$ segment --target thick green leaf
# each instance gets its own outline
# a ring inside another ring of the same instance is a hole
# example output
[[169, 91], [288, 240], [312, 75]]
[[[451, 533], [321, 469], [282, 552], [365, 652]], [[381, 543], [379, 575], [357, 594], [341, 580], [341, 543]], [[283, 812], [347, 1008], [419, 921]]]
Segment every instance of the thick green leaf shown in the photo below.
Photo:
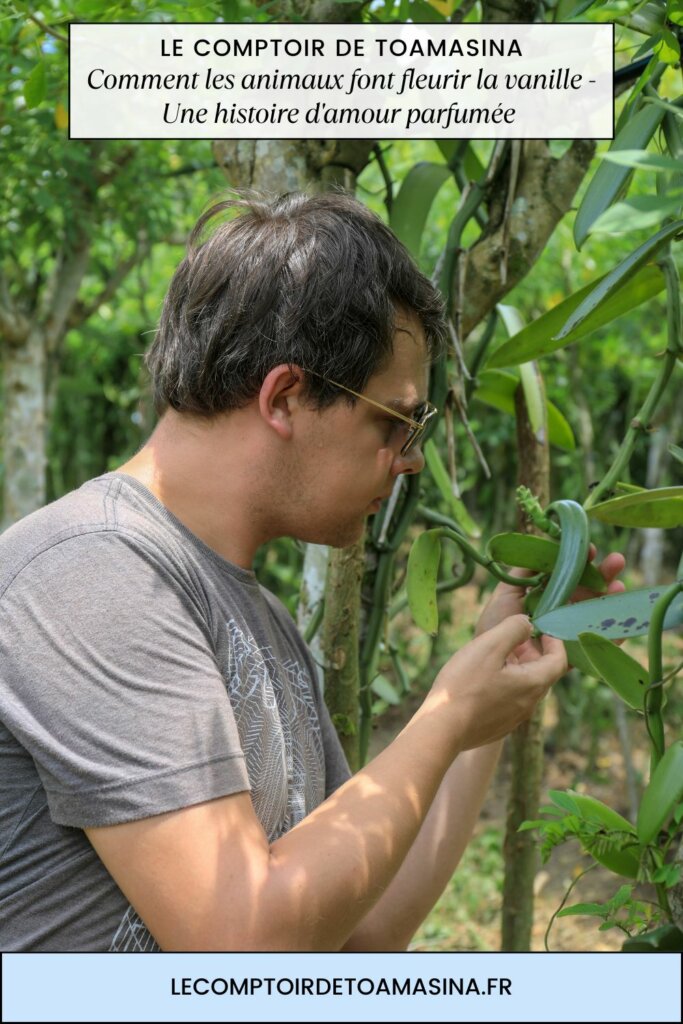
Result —
[[[570, 790], [567, 795], [571, 797], [574, 804], [576, 813], [581, 820], [601, 826], [607, 831], [629, 833], [633, 835], [635, 844], [636, 830], [630, 822], [608, 806], [590, 795], [580, 794]], [[608, 836], [603, 843], [597, 836], [593, 841], [582, 840], [582, 845], [598, 863], [625, 877], [636, 878], [639, 870], [639, 856], [635, 849], [617, 849], [609, 843]]]
[[45, 65], [43, 61], [39, 61], [32, 70], [25, 82], [23, 91], [27, 109], [31, 109], [39, 105], [45, 97], [46, 89], [46, 76]]
[[676, 37], [669, 29], [663, 29], [658, 40], [653, 49], [659, 60], [668, 64], [675, 64], [680, 58], [680, 46]]
[[[555, 564], [559, 550], [559, 543], [554, 540], [533, 535], [513, 532], [509, 532], [496, 535], [490, 539], [487, 549], [490, 556], [496, 561], [511, 566], [533, 569], [537, 572], [551, 572]], [[604, 578], [592, 564], [588, 562], [579, 581], [581, 585], [598, 592], [604, 591], [606, 586]]]
[[434, 441], [430, 439], [424, 446], [424, 453], [427, 466], [442, 496], [455, 520], [470, 537], [477, 538], [481, 536], [481, 530], [471, 517], [464, 504], [453, 492], [452, 483]]
[[602, 841], [595, 841], [591, 843], [583, 842], [582, 846], [593, 858], [598, 863], [619, 875], [627, 878], [636, 879], [638, 875], [640, 866], [639, 856], [633, 851], [629, 849], [618, 849], [606, 839]]
[[463, 159], [463, 165], [466, 173], [469, 180], [474, 181], [479, 181], [483, 179], [485, 174], [485, 168], [474, 149], [473, 145], [469, 143], [465, 151]]
[[641, 493], [645, 492], [647, 488], [632, 483], [617, 481], [614, 486], [614, 491], [622, 492], [626, 494]]
[[[515, 415], [514, 393], [520, 381], [515, 374], [498, 370], [486, 370], [478, 375], [478, 386], [471, 397], [511, 415]], [[564, 450], [571, 451], [575, 449], [575, 440], [571, 427], [559, 409], [551, 402], [547, 400], [548, 430], [550, 443]]]
[[614, 525], [632, 527], [652, 527], [669, 528], [683, 525], [683, 487], [666, 487], [623, 495], [595, 505], [586, 511], [589, 517]]
[[611, 163], [638, 169], [644, 169], [654, 173], [681, 173], [681, 162], [671, 156], [655, 153], [651, 153], [645, 150], [623, 150], [619, 151], [611, 150], [603, 155], [603, 159]]
[[546, 402], [540, 372], [534, 362], [528, 362], [520, 365], [520, 379], [522, 384], [529, 421], [535, 437], [539, 443], [545, 443], [546, 417]]
[[[520, 365], [519, 372], [529, 420], [533, 432], [537, 440], [541, 443], [546, 441], [547, 419], [545, 400], [545, 396], [541, 374], [534, 362], [530, 361]], [[519, 310], [515, 306], [499, 303], [496, 308], [509, 336], [512, 337], [519, 333], [525, 326], [524, 320]]]
[[449, 164], [455, 153], [459, 140], [455, 139], [438, 139], [437, 142], [438, 147], [445, 161]]
[[667, 924], [647, 933], [631, 937], [626, 940], [622, 947], [622, 952], [683, 952], [683, 931], [675, 925]]
[[649, 783], [643, 794], [638, 811], [637, 828], [639, 839], [644, 844], [651, 843], [657, 836], [672, 814], [676, 806], [683, 798], [683, 740], [678, 740], [669, 746], [653, 773]]
[[577, 814], [577, 809], [574, 801], [572, 792], [559, 791], [555, 790], [549, 790], [549, 796], [554, 803], [565, 811], [571, 814]]
[[656, 265], [646, 265], [625, 285], [617, 290], [579, 325], [562, 339], [558, 341], [557, 334], [570, 315], [603, 279], [599, 279], [577, 291], [527, 326], [510, 340], [499, 347], [487, 361], [487, 367], [496, 368], [518, 364], [560, 349], [608, 323], [658, 294], [664, 288], [665, 282], [661, 271]]
[[583, 675], [596, 678], [600, 678], [599, 674], [584, 653], [580, 644], [578, 641], [564, 641], [565, 650], [570, 667], [577, 669]]
[[[536, 619], [535, 624], [540, 632], [566, 640], [578, 640], [580, 634], [587, 632], [598, 633], [609, 640], [642, 635], [648, 632], [652, 609], [657, 599], [665, 592], [666, 584], [659, 587], [648, 587], [616, 594], [609, 594], [598, 598], [563, 606]], [[672, 602], [667, 611], [664, 624], [665, 629], [675, 628], [683, 624], [683, 594], [679, 594]]]
[[[485, 169], [475, 151], [472, 145], [468, 143], [464, 151], [462, 158], [462, 164], [468, 179], [472, 181], [478, 181], [484, 177]], [[446, 162], [450, 167], [455, 151], [462, 141], [457, 139], [438, 139], [437, 144]]]
[[372, 691], [378, 696], [391, 705], [400, 705], [401, 699], [399, 694], [393, 684], [384, 675], [378, 675], [373, 680], [371, 684]]
[[390, 227], [416, 259], [419, 255], [424, 227], [435, 196], [446, 180], [452, 176], [451, 170], [444, 164], [421, 162], [413, 166], [405, 178], [392, 206], [390, 217]]
[[616, 204], [601, 214], [591, 227], [591, 234], [622, 234], [658, 225], [667, 217], [674, 214], [679, 214], [683, 196], [681, 192], [671, 192], [665, 196], [649, 195], [638, 195]]
[[[574, 225], [574, 236], [577, 248], [581, 248], [593, 223], [621, 194], [632, 172], [631, 168], [603, 162], [598, 168], [589, 185], [577, 212]], [[642, 108], [628, 120], [611, 144], [610, 151], [644, 149], [654, 134], [662, 119], [665, 111], [651, 104]]]
[[406, 586], [408, 601], [412, 616], [416, 624], [430, 634], [435, 635], [438, 629], [437, 586], [438, 572], [441, 550], [441, 542], [438, 530], [428, 530], [419, 535], [411, 547], [408, 560]]
[[512, 337], [524, 328], [525, 324], [520, 311], [515, 307], [508, 304], [498, 303], [496, 309], [501, 319], [509, 337]]
[[669, 444], [668, 449], [669, 453], [679, 462], [683, 463], [683, 448], [673, 444]]
[[438, 1], [432, 4], [423, 0], [411, 0], [409, 12], [410, 20], [415, 23], [423, 23], [440, 24], [444, 22], [446, 17], [442, 8], [447, 8], [446, 4], [441, 5]]
[[635, 275], [638, 270], [654, 257], [660, 248], [676, 235], [683, 231], [683, 220], [678, 220], [671, 224], [667, 225], [631, 253], [606, 275], [572, 313], [557, 336], [558, 340], [564, 339], [594, 311], [612, 295]]
[[606, 909], [602, 904], [592, 903], [579, 903], [562, 909], [557, 913], [556, 917], [574, 916], [578, 915], [595, 916], [602, 918], [606, 917]]
[[645, 105], [650, 105], [660, 107], [665, 113], [669, 113], [678, 118], [683, 118], [683, 107], [680, 106], [680, 100], [678, 100], [674, 103], [669, 102], [658, 96], [646, 96], [643, 101]]
[[667, 0], [666, 9], [666, 15], [668, 20], [677, 25], [683, 25], [683, 0]]
[[606, 683], [632, 708], [642, 712], [644, 708], [645, 695], [649, 682], [647, 669], [611, 641], [598, 634], [587, 632], [579, 634], [580, 646], [600, 678]]

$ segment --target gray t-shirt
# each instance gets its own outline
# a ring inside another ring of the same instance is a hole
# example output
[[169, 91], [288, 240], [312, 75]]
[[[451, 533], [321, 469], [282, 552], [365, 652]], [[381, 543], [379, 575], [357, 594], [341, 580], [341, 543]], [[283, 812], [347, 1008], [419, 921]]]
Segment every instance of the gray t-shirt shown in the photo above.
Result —
[[144, 818], [248, 789], [256, 812], [271, 843], [295, 825], [349, 777], [349, 769], [316, 684], [315, 665], [286, 608], [247, 570], [229, 563], [192, 534], [137, 479], [110, 472], [12, 526], [0, 538], [0, 948], [7, 950], [156, 950], [158, 946], [94, 852], [82, 829]]

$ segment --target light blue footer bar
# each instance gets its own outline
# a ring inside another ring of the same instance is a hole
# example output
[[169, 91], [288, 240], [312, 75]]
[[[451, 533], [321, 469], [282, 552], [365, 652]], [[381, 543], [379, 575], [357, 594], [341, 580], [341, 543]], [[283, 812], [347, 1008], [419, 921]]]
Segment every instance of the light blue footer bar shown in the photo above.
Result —
[[3, 1021], [18, 1021], [249, 1021], [530, 1021], [664, 1021], [681, 1021], [681, 957], [676, 954], [437, 954], [210, 954], [4, 954], [3, 959]]

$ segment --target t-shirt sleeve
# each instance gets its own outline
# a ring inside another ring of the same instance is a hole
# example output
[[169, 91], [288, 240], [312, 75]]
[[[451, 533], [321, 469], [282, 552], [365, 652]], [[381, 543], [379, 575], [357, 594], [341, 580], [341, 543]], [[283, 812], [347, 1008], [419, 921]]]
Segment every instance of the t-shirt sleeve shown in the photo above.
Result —
[[51, 817], [58, 824], [82, 827], [113, 824], [143, 818], [251, 788], [226, 686], [216, 659], [206, 614], [196, 590], [170, 558], [136, 535], [104, 530], [65, 538], [33, 558], [12, 581], [0, 599], [0, 659], [5, 671], [0, 683], [0, 708], [4, 721], [33, 758], [46, 791]]

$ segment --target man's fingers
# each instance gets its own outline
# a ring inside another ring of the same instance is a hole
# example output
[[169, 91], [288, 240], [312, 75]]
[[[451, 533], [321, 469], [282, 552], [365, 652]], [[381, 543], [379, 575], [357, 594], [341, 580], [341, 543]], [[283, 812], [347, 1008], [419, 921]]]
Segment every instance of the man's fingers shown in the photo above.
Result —
[[547, 688], [556, 681], [568, 671], [568, 662], [565, 648], [562, 641], [544, 634], [540, 637], [542, 654], [535, 660], [517, 664], [511, 663], [506, 667], [514, 678], [527, 681], [532, 684]]
[[[616, 576], [623, 571], [626, 563], [623, 555], [615, 551], [607, 556], [597, 567], [607, 585], [605, 593], [612, 594], [623, 592], [626, 588], [622, 581], [616, 580]], [[581, 586], [576, 589], [571, 598], [571, 603], [575, 603], [596, 598], [602, 595], [586, 587]], [[591, 556], [589, 552], [589, 561]]]
[[605, 557], [598, 568], [607, 583], [611, 583], [615, 578], [625, 567], [626, 562], [624, 556], [618, 552], [613, 552]]
[[514, 649], [526, 641], [531, 637], [532, 628], [529, 618], [523, 614], [515, 614], [506, 618], [495, 626], [480, 635], [476, 641], [490, 651], [495, 650], [502, 666]]

